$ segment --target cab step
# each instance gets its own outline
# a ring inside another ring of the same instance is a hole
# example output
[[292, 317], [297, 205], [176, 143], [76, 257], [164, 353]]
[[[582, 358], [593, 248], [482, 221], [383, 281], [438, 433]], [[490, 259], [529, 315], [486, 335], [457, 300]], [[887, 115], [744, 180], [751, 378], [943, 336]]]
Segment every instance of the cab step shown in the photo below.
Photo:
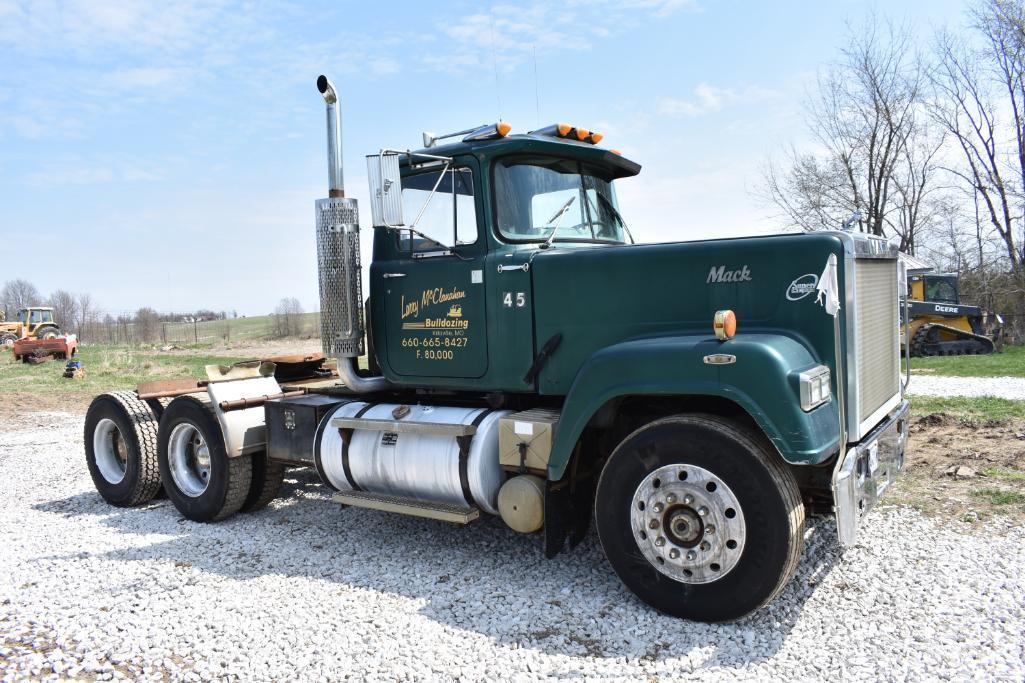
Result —
[[475, 507], [463, 507], [441, 503], [436, 503], [362, 491], [343, 491], [335, 494], [332, 498], [334, 502], [346, 505], [414, 516], [461, 524], [468, 524], [480, 517], [480, 510]]

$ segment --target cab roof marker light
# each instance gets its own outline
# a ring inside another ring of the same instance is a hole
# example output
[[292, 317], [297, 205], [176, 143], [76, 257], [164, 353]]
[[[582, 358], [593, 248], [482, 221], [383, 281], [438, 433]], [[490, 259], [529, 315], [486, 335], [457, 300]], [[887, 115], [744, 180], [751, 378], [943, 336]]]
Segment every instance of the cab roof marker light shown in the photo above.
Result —
[[463, 142], [479, 141], [502, 138], [508, 135], [512, 128], [508, 122], [500, 121], [494, 124], [488, 124], [484, 126], [464, 132], [469, 133], [463, 138]]
[[590, 131], [584, 128], [577, 127], [575, 131], [576, 136], [579, 141], [584, 141], [590, 136]]
[[585, 140], [592, 145], [597, 144], [604, 138], [604, 134], [597, 132], [592, 132], [590, 136]]

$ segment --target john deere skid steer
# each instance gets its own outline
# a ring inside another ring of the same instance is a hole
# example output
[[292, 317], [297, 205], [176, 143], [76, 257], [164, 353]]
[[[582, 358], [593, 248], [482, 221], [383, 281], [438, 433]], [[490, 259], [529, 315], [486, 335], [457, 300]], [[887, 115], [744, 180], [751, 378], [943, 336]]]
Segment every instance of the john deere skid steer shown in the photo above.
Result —
[[909, 299], [910, 326], [902, 334], [910, 334], [910, 352], [912, 356], [976, 355], [993, 353], [1000, 350], [1002, 336], [1003, 318], [976, 306], [959, 304], [958, 275], [931, 272], [914, 274], [909, 277], [910, 294]]

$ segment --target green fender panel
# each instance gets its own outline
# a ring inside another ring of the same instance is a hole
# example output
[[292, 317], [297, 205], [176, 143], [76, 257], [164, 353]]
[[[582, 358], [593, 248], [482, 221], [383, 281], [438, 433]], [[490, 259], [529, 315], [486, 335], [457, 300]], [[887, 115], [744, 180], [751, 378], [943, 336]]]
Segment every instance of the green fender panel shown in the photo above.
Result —
[[[566, 398], [549, 465], [549, 479], [561, 479], [575, 445], [592, 416], [611, 399], [629, 395], [712, 396], [728, 399], [742, 407], [758, 424], [788, 462], [795, 464], [819, 464], [839, 448], [839, 420], [835, 399], [807, 413], [800, 409], [797, 372], [822, 364], [803, 344], [793, 338], [772, 334], [745, 334], [723, 343], [704, 335], [673, 336], [626, 341], [605, 348], [592, 355], [581, 368]], [[702, 360], [708, 354], [730, 354], [736, 356], [736, 362], [728, 365], [710, 365]]]

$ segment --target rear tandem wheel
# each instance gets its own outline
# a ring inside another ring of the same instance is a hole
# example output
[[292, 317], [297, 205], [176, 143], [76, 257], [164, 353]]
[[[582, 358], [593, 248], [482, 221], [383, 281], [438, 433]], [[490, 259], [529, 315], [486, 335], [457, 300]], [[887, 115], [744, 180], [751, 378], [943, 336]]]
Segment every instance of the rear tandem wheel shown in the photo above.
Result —
[[120, 391], [100, 395], [93, 400], [87, 412], [84, 437], [87, 465], [96, 489], [109, 504], [122, 507], [136, 506], [150, 501], [160, 491], [160, 479], [157, 461], [157, 442], [158, 418], [147, 403], [138, 399], [135, 393], [130, 391]]
[[249, 496], [253, 470], [251, 455], [229, 457], [220, 427], [205, 399], [187, 395], [176, 398], [165, 408], [160, 424], [158, 439], [158, 459], [161, 479], [168, 497], [180, 513], [190, 520], [202, 522], [222, 520], [239, 511]]

